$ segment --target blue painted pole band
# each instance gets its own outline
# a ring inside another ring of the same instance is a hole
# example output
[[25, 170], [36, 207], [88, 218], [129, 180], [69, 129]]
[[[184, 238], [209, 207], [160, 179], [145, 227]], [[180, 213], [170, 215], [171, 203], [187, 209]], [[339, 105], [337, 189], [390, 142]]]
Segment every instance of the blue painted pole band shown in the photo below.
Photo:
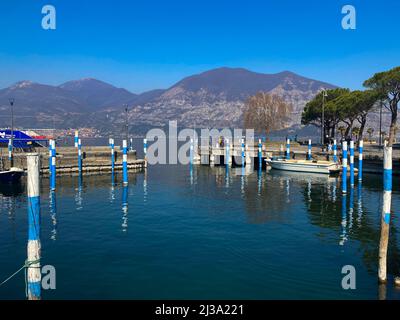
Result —
[[338, 161], [337, 154], [337, 142], [335, 138], [333, 146], [333, 156], [334, 162], [337, 162]]
[[51, 158], [52, 162], [51, 171], [50, 182], [51, 186], [51, 190], [55, 190], [56, 188], [56, 157], [53, 157]]
[[343, 151], [342, 168], [342, 193], [345, 194], [347, 193], [347, 143], [348, 142], [344, 141], [342, 147]]
[[48, 146], [49, 154], [49, 173], [51, 176], [52, 166], [52, 140], [49, 140], [49, 148]]
[[258, 144], [258, 150], [259, 166], [260, 171], [262, 168], [262, 146], [261, 139], [259, 139]]
[[354, 187], [355, 180], [354, 165], [354, 142], [352, 139], [350, 142], [350, 186], [353, 187]]
[[39, 240], [40, 238], [40, 198], [41, 197], [38, 196], [34, 197], [28, 197], [28, 240]]
[[128, 176], [127, 159], [127, 141], [125, 140], [123, 140], [123, 184], [128, 184]]
[[79, 135], [78, 131], [75, 131], [74, 141], [74, 145], [77, 149], [78, 146], [79, 140]]
[[144, 152], [144, 157], [146, 161], [147, 158], [147, 139], [145, 139], [143, 140]]
[[82, 172], [82, 154], [81, 143], [81, 139], [78, 139], [78, 164], [79, 174], [83, 173]]
[[360, 140], [359, 145], [359, 158], [358, 175], [358, 180], [361, 181], [362, 181], [363, 167], [363, 140]]
[[312, 143], [311, 139], [309, 139], [308, 144], [308, 160], [311, 160], [312, 158]]
[[290, 139], [287, 139], [286, 152], [286, 159], [289, 160], [290, 158]]
[[241, 142], [242, 143], [241, 146], [241, 151], [242, 167], [246, 166], [245, 165], [245, 148], [244, 139], [242, 139]]

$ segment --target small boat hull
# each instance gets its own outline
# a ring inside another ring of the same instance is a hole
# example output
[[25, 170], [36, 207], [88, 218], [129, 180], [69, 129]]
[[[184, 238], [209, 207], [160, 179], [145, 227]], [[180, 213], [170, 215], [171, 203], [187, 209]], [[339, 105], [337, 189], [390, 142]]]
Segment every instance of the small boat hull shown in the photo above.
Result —
[[15, 183], [19, 182], [24, 172], [22, 169], [16, 168], [11, 168], [10, 170], [6, 171], [0, 171], [0, 183]]
[[289, 171], [300, 172], [312, 173], [327, 174], [332, 174], [337, 173], [341, 171], [341, 166], [333, 162], [325, 161], [319, 161], [297, 160], [267, 160], [267, 164], [269, 164], [273, 169]]

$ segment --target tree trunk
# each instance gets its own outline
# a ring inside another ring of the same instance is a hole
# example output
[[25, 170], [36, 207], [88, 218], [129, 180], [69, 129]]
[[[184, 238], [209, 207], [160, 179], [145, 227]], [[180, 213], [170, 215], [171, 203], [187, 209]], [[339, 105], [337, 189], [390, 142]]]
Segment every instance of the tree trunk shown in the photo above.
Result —
[[360, 124], [360, 128], [358, 140], [358, 143], [362, 140], [363, 136], [364, 128], [365, 130], [366, 120], [367, 120], [366, 117], [362, 117], [361, 123]]
[[391, 114], [392, 112], [391, 121], [389, 135], [389, 137], [388, 146], [392, 146], [394, 142], [395, 138], [396, 131], [397, 117], [397, 102], [394, 107], [391, 107]]

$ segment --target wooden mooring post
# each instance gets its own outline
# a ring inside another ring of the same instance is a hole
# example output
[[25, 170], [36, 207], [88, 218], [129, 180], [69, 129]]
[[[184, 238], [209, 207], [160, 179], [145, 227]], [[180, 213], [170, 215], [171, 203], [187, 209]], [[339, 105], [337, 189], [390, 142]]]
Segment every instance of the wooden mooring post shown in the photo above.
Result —
[[28, 229], [27, 262], [27, 272], [28, 300], [39, 300], [41, 297], [41, 276], [40, 263], [41, 253], [40, 230], [40, 198], [39, 179], [40, 159], [38, 154], [27, 154], [27, 184], [28, 206]]

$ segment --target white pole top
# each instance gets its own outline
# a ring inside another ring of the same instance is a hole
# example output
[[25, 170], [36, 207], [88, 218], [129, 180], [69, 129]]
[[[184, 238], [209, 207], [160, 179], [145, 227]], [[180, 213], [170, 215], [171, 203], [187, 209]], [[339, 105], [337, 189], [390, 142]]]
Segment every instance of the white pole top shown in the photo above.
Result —
[[312, 143], [311, 139], [309, 139], [309, 145], [313, 144]]
[[290, 139], [288, 138], [287, 140], [287, 144], [289, 144], [290, 143]]
[[335, 138], [334, 140], [334, 144], [336, 145], [337, 144], [337, 140]]
[[27, 154], [27, 174], [28, 172], [27, 181], [27, 189], [28, 197], [38, 197], [39, 195], [39, 160], [40, 162], [39, 154], [35, 153], [29, 153], [31, 154]]
[[347, 152], [347, 141], [343, 141], [343, 150], [346, 150]]
[[123, 148], [126, 148], [127, 146], [127, 141], [125, 140], [123, 140]]
[[261, 139], [257, 140], [259, 141], [259, 144], [261, 144]]
[[75, 131], [75, 136], [78, 136], [78, 130]]
[[147, 143], [147, 139], [145, 138], [143, 139], [144, 143]]
[[81, 139], [78, 139], [78, 145], [81, 145]]
[[363, 147], [363, 140], [360, 140], [359, 145], [359, 147]]
[[352, 139], [350, 142], [350, 149], [354, 149], [354, 142]]

